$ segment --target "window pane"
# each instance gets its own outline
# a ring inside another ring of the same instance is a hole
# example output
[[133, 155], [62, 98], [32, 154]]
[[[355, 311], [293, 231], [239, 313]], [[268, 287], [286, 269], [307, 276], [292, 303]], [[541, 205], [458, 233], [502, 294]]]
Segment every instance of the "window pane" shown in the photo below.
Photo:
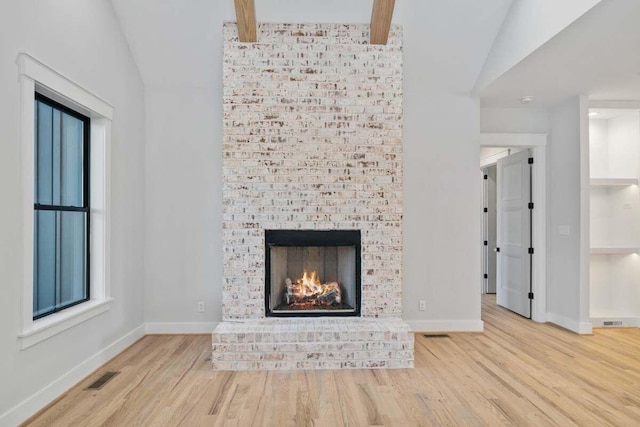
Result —
[[64, 113], [63, 112], [61, 126], [61, 164], [60, 205], [69, 206], [83, 206], [83, 121]]
[[47, 205], [83, 206], [83, 144], [84, 122], [40, 101], [36, 101], [37, 108], [36, 143], [36, 203]]
[[60, 130], [61, 126], [61, 115], [60, 111], [54, 108], [52, 115], [52, 194], [52, 204], [56, 205], [60, 205], [60, 187], [61, 181], [60, 174], [61, 162], [60, 155], [61, 147], [60, 140], [61, 134]]
[[33, 312], [34, 317], [81, 300], [87, 299], [86, 286], [86, 219], [87, 213], [81, 212], [42, 211], [38, 209], [35, 213], [35, 247]]
[[85, 220], [87, 214], [83, 212], [58, 212], [59, 218], [59, 231], [58, 235], [59, 243], [59, 266], [60, 270], [59, 279], [59, 287], [58, 306], [64, 306], [69, 304], [86, 298], [86, 272], [85, 268], [86, 250], [86, 240], [85, 236], [86, 226]]
[[53, 184], [53, 118], [53, 111], [51, 107], [45, 104], [36, 101], [37, 108], [36, 111], [37, 123], [35, 128], [36, 132], [36, 145], [35, 149], [36, 157], [36, 203], [45, 204], [52, 204]]
[[53, 310], [55, 306], [56, 266], [56, 212], [52, 211], [35, 211], [34, 253], [34, 271], [33, 314], [36, 316]]

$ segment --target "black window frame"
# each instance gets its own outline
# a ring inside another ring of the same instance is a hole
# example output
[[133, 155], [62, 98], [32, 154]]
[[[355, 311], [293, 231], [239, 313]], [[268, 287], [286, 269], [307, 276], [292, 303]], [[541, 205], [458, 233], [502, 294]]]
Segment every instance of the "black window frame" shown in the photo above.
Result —
[[[64, 310], [90, 300], [90, 291], [91, 287], [90, 278], [91, 277], [90, 246], [91, 239], [90, 234], [90, 139], [90, 131], [91, 119], [75, 110], [52, 99], [38, 92], [34, 92], [34, 105], [40, 102], [82, 121], [83, 125], [83, 140], [82, 144], [83, 150], [83, 172], [82, 176], [83, 182], [83, 199], [82, 206], [49, 205], [36, 203], [36, 194], [34, 190], [34, 229], [35, 231], [35, 212], [40, 211], [73, 212], [85, 212], [85, 243], [86, 247], [85, 256], [85, 298], [73, 302], [60, 307], [54, 306], [52, 310], [37, 315], [33, 315], [33, 321]], [[35, 129], [34, 138], [34, 184], [34, 188], [37, 187], [37, 172], [36, 155], [37, 141], [38, 117], [36, 114], [34, 122]], [[36, 242], [34, 240], [34, 262], [37, 251], [36, 246]], [[36, 282], [34, 277], [33, 289], [35, 290]], [[37, 298], [35, 291], [32, 297]]]

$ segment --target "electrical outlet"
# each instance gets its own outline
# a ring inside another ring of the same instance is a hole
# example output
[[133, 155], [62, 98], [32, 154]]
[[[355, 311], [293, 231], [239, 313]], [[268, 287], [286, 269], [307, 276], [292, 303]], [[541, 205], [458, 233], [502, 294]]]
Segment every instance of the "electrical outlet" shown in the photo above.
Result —
[[198, 301], [197, 306], [197, 311], [201, 313], [205, 311], [205, 302], [203, 301]]
[[426, 301], [424, 300], [420, 300], [419, 303], [419, 310], [421, 311], [425, 311], [426, 309]]

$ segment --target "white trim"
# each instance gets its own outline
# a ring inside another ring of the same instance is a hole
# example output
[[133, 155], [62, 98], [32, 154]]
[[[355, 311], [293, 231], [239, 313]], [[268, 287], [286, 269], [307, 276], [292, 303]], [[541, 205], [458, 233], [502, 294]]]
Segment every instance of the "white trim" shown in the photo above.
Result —
[[581, 327], [581, 331], [585, 328], [582, 324], [588, 324], [588, 332], [579, 332], [580, 333], [592, 333], [592, 327], [590, 321], [590, 264], [591, 260], [590, 251], [591, 244], [590, 235], [591, 222], [590, 218], [591, 212], [591, 190], [590, 157], [589, 115], [589, 102], [587, 96], [579, 96], [579, 134], [580, 150], [579, 154], [580, 180], [580, 194], [579, 228], [580, 233], [579, 250], [579, 270], [578, 317]]
[[546, 146], [547, 144], [548, 134], [531, 134], [509, 133], [481, 133], [480, 135], [479, 142], [481, 147], [531, 147]]
[[92, 300], [72, 307], [65, 310], [34, 321], [31, 329], [24, 331], [18, 335], [21, 349], [25, 349], [38, 343], [67, 329], [109, 310], [112, 298], [102, 300]]
[[[23, 218], [22, 276], [21, 328], [18, 334], [21, 349], [27, 348], [41, 341], [102, 313], [110, 308], [110, 171], [111, 125], [113, 114], [113, 106], [69, 79], [25, 53], [20, 53], [17, 58], [20, 87], [20, 142]], [[34, 162], [34, 96], [37, 91], [91, 117], [91, 207], [90, 211], [91, 219], [91, 256], [90, 301], [38, 320], [33, 321], [33, 250]]]
[[480, 320], [404, 320], [411, 328], [414, 332], [483, 332], [484, 328], [484, 322]]
[[119, 338], [103, 349], [82, 362], [60, 377], [0, 416], [0, 425], [17, 425], [24, 421], [58, 397], [73, 387], [97, 369], [140, 339], [144, 336], [144, 325], [141, 325]]
[[145, 324], [145, 333], [150, 335], [157, 334], [211, 334], [218, 324], [218, 322], [150, 322]]
[[[606, 317], [591, 317], [590, 320], [592, 324], [593, 328], [603, 328], [632, 327], [636, 327], [640, 326], [640, 318], [634, 317], [621, 317], [610, 316]], [[604, 321], [621, 321], [623, 325], [617, 326], [604, 326]]]
[[532, 148], [534, 160], [533, 169], [534, 180], [533, 181], [533, 197], [534, 203], [533, 226], [533, 247], [535, 248], [533, 268], [533, 289], [534, 297], [532, 305], [532, 319], [537, 322], [541, 323], [546, 322], [547, 318], [547, 215], [547, 198], [546, 191], [547, 185], [546, 146], [537, 146]]
[[40, 85], [51, 90], [66, 99], [67, 101], [85, 108], [109, 120], [113, 120], [113, 106], [105, 100], [90, 92], [45, 64], [37, 60], [27, 53], [23, 52], [18, 54], [17, 61], [20, 76], [26, 76]]
[[[515, 154], [515, 152], [512, 153], [512, 147], [505, 147], [503, 151], [488, 156], [480, 159], [480, 165], [481, 169], [497, 165], [497, 161], [512, 154]], [[515, 147], [518, 148], [520, 147]]]
[[111, 269], [110, 250], [110, 240], [111, 232], [110, 225], [111, 213], [110, 209], [111, 205], [110, 181], [111, 169], [111, 121], [104, 118], [94, 118], [91, 123], [91, 152], [90, 167], [91, 175], [90, 184], [91, 204], [90, 208], [91, 220], [91, 268], [90, 293], [92, 299], [108, 299], [110, 295], [110, 273]]
[[[533, 247], [535, 248], [534, 261], [532, 268], [533, 278], [532, 288], [534, 295], [531, 315], [533, 320], [540, 323], [546, 322], [547, 298], [547, 203], [547, 197], [546, 193], [547, 183], [546, 156], [547, 134], [518, 134], [506, 133], [502, 134], [492, 133], [480, 133], [480, 146], [493, 147], [515, 147], [530, 148], [534, 159], [533, 168], [533, 199], [535, 207], [533, 215]], [[480, 282], [484, 280], [480, 271], [478, 275]]]
[[22, 173], [23, 215], [23, 251], [22, 255], [23, 269], [22, 287], [23, 291], [21, 305], [21, 333], [32, 329], [33, 317], [33, 244], [34, 228], [33, 215], [34, 197], [33, 193], [34, 185], [34, 122], [35, 118], [33, 104], [35, 88], [35, 81], [23, 75], [20, 78], [21, 97], [20, 148]]
[[555, 324], [573, 332], [580, 334], [593, 334], [591, 322], [578, 322], [574, 320], [564, 316], [555, 313], [547, 312], [547, 322]]

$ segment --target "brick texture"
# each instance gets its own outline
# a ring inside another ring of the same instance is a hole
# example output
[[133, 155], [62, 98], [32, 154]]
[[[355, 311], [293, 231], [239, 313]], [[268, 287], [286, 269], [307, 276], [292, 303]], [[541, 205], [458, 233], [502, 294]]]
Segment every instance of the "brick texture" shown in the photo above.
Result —
[[362, 316], [366, 318], [400, 318], [402, 307], [401, 287], [402, 283], [402, 35], [399, 27], [392, 26], [388, 46], [368, 45], [369, 25], [311, 24], [259, 24], [258, 43], [239, 43], [236, 23], [226, 23], [224, 29], [223, 251], [224, 255], [223, 294], [223, 320], [264, 319], [264, 229], [304, 229], [308, 230], [357, 229], [362, 230]]
[[363, 369], [382, 368], [387, 369], [412, 368], [414, 360], [414, 337], [408, 326], [400, 319], [360, 319], [352, 318], [278, 319], [271, 318], [239, 322], [222, 322], [212, 334], [212, 356], [213, 368], [217, 370], [285, 370], [308, 369]]

